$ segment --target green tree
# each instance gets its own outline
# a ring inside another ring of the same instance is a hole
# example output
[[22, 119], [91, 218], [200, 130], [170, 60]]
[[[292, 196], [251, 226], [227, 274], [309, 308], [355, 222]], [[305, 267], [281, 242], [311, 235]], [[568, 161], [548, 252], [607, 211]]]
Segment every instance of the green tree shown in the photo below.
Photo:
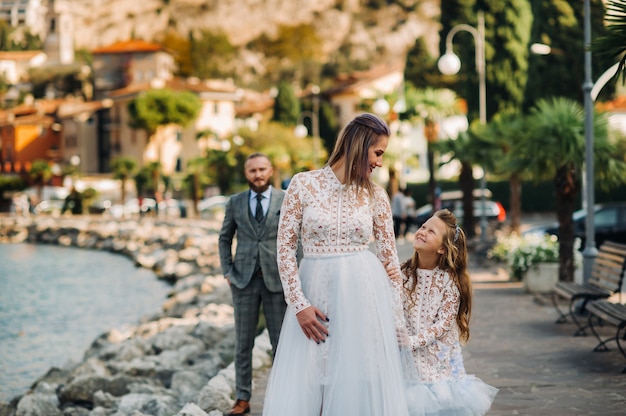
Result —
[[[572, 99], [582, 103], [583, 99], [582, 84], [584, 77], [584, 21], [583, 8], [580, 0], [555, 0], [551, 1], [537, 0], [530, 0], [534, 17], [531, 32], [530, 44], [535, 43], [540, 43], [548, 45], [552, 48], [552, 53], [545, 55], [529, 54], [528, 81], [525, 88], [524, 111], [528, 111], [540, 98], [563, 97]], [[607, 31], [603, 24], [604, 8], [602, 0], [591, 0], [591, 10], [592, 38], [600, 37]], [[611, 60], [599, 54], [593, 54], [592, 61], [592, 73], [598, 75], [602, 73], [613, 64]], [[606, 87], [602, 94], [612, 95], [614, 88]]]
[[[145, 130], [151, 140], [160, 127], [172, 124], [184, 127], [193, 122], [198, 116], [202, 103], [196, 95], [187, 91], [174, 91], [167, 89], [152, 89], [129, 102], [128, 107], [130, 118], [129, 124], [132, 128]], [[161, 158], [160, 149], [158, 149], [157, 161], [150, 164], [154, 195], [159, 191], [159, 181], [161, 168], [160, 163]]]
[[12, 48], [11, 39], [10, 41], [12, 31], [11, 27], [6, 20], [0, 20], [0, 51], [10, 51]]
[[287, 82], [283, 81], [278, 84], [273, 113], [272, 120], [279, 122], [287, 126], [294, 126], [297, 124], [301, 109], [300, 103], [296, 96], [292, 85]]
[[246, 48], [264, 55], [266, 63], [265, 67], [266, 76], [273, 84], [280, 81], [295, 82], [301, 85], [317, 82], [322, 66], [322, 43], [313, 24], [300, 24], [296, 25], [281, 25], [274, 36], [264, 34], [248, 44]]
[[406, 83], [417, 89], [434, 88], [443, 88], [446, 84], [442, 81], [442, 76], [437, 67], [437, 61], [439, 57], [433, 57], [427, 50], [424, 39], [421, 37], [416, 40], [414, 45], [407, 54], [405, 66], [404, 79]]
[[[532, 15], [528, 0], [512, 0], [505, 2], [498, 0], [442, 0], [441, 5], [442, 10], [441, 51], [445, 51], [445, 39], [452, 28], [463, 23], [478, 29], [476, 11], [484, 11], [485, 20], [486, 100], [487, 119], [499, 111], [520, 109], [523, 103], [527, 74], [528, 44]], [[471, 34], [460, 30], [454, 37], [453, 46], [455, 53], [459, 56], [462, 63], [459, 74], [448, 77], [448, 87], [454, 90], [459, 96], [468, 99], [468, 114], [470, 119], [478, 118], [479, 99], [478, 76], [476, 69], [476, 42]]]
[[[528, 133], [524, 141], [516, 143], [512, 151], [525, 161], [527, 170], [537, 179], [544, 178], [553, 178], [556, 200], [556, 213], [559, 226], [559, 280], [572, 282], [574, 269], [573, 253], [574, 245], [574, 234], [573, 213], [579, 196], [585, 153], [584, 120], [584, 112], [580, 104], [570, 99], [562, 98], [552, 98], [539, 101], [531, 110], [527, 123]], [[602, 187], [610, 187], [623, 182], [626, 175], [626, 166], [623, 155], [616, 155], [617, 145], [608, 139], [608, 124], [606, 115], [595, 113], [594, 118], [594, 166], [596, 167], [595, 178]]]
[[520, 112], [506, 112], [496, 114], [488, 124], [481, 134], [487, 141], [493, 145], [495, 154], [490, 158], [494, 162], [490, 170], [494, 174], [508, 178], [510, 190], [509, 210], [508, 214], [511, 231], [518, 234], [521, 223], [521, 210], [522, 180], [531, 178], [526, 174], [526, 161], [521, 156], [512, 151], [512, 143], [522, 142], [527, 132], [527, 127], [525, 116]]
[[502, 111], [521, 111], [524, 101], [524, 95], [528, 74], [528, 47], [533, 16], [528, 0], [511, 0], [504, 2], [500, 0], [478, 0], [477, 8], [485, 10], [486, 40], [486, 60], [490, 64], [486, 65], [487, 92], [487, 114], [491, 116]]
[[38, 199], [40, 201], [42, 200], [43, 188], [53, 176], [52, 170], [48, 160], [38, 159], [32, 162], [30, 173], [29, 171], [29, 177], [32, 183], [36, 186]]
[[474, 166], [480, 166], [483, 170], [485, 175], [496, 170], [495, 164], [500, 154], [497, 145], [491, 142], [485, 132], [486, 126], [475, 120], [468, 130], [461, 132], [455, 140], [445, 140], [434, 143], [434, 150], [446, 155], [446, 163], [456, 160], [460, 162], [459, 187], [463, 193], [463, 225], [468, 237], [474, 237], [476, 233], [476, 219], [473, 214], [474, 210], [474, 190], [476, 186], [476, 181], [473, 176]]
[[204, 30], [194, 34], [190, 34], [189, 45], [190, 49], [191, 65], [194, 75], [202, 79], [219, 78], [226, 78], [231, 77], [236, 68], [236, 49], [230, 42], [226, 34], [219, 31], [208, 30]]
[[206, 161], [209, 175], [217, 184], [221, 194], [226, 195], [230, 194], [232, 185], [231, 181], [234, 175], [234, 171], [237, 165], [237, 160], [232, 152], [213, 149], [207, 150]]
[[159, 44], [161, 44], [165, 50], [172, 54], [177, 68], [177, 74], [183, 77], [197, 76], [192, 58], [191, 45], [193, 37], [190, 33], [188, 37], [181, 36], [178, 31], [170, 28], [163, 33], [158, 39]]
[[171, 124], [179, 125], [184, 127], [188, 125], [197, 118], [200, 111], [201, 105], [200, 99], [193, 93], [186, 91], [179, 92], [167, 89], [152, 89], [130, 101], [128, 105], [128, 109], [130, 117], [129, 126], [135, 129], [141, 129], [146, 131], [149, 135], [153, 135], [159, 127]]
[[[455, 76], [442, 76], [443, 87], [449, 88], [456, 92], [457, 95], [468, 100], [468, 106], [474, 113], [478, 112], [478, 100], [477, 96], [478, 84], [478, 80], [475, 63], [475, 42], [472, 36], [468, 33], [463, 32], [456, 35], [453, 40], [454, 51], [460, 58], [462, 65], [460, 72]], [[445, 51], [446, 47], [445, 43], [447, 35], [453, 27], [463, 23], [477, 28], [477, 19], [474, 7], [477, 0], [441, 0], [441, 17], [440, 44], [439, 48], [441, 56]]]
[[123, 206], [126, 201], [126, 186], [127, 180], [131, 178], [134, 174], [136, 170], [137, 166], [137, 162], [134, 158], [126, 156], [121, 156], [114, 158], [111, 162], [111, 170], [115, 179], [119, 179], [121, 182], [121, 201]]
[[150, 179], [150, 184], [152, 189], [152, 194], [157, 202], [160, 202], [158, 196], [160, 184], [162, 178], [161, 171], [161, 162], [151, 162], [146, 165], [145, 169], [147, 174]]
[[206, 177], [207, 159], [203, 157], [198, 157], [189, 160], [187, 164], [187, 170], [188, 176], [186, 181], [189, 185], [189, 193], [192, 201], [195, 217], [199, 216], [198, 207], [198, 202], [202, 196], [202, 185]]

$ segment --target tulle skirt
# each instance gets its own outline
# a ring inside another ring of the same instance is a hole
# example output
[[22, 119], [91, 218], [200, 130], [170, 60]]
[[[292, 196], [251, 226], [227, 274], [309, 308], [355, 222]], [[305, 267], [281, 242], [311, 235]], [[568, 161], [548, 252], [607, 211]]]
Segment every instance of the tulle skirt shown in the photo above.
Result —
[[405, 385], [393, 314], [392, 290], [384, 267], [370, 250], [355, 253], [318, 257], [305, 257], [299, 266], [302, 288], [308, 300], [328, 316], [329, 338], [319, 345], [305, 337], [299, 325], [293, 309], [288, 307], [283, 324], [276, 355], [268, 381], [263, 410], [263, 416], [283, 416], [287, 415], [308, 416], [408, 416]]
[[433, 383], [419, 383], [409, 388], [407, 399], [410, 411], [410, 416], [482, 416], [488, 412], [498, 390], [472, 375], [466, 375], [458, 379], [442, 381]]

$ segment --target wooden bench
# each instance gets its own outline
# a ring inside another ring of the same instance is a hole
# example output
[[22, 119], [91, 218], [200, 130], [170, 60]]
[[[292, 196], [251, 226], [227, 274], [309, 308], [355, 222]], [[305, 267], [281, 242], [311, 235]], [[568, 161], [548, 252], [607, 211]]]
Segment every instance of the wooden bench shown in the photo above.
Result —
[[[626, 352], [623, 343], [626, 344], [626, 304], [622, 303], [614, 303], [607, 300], [599, 300], [590, 302], [587, 306], [587, 312], [589, 313], [588, 324], [589, 328], [599, 341], [599, 343], [592, 351], [610, 351], [606, 344], [612, 341], [616, 342], [619, 350], [626, 359]], [[596, 329], [597, 326], [602, 326], [607, 323], [617, 328], [615, 335], [603, 340]], [[621, 372], [626, 374], [626, 367], [624, 367]], [[594, 320], [596, 323], [594, 326]]]
[[[594, 261], [592, 268], [591, 275], [586, 283], [580, 284], [572, 282], [558, 282], [553, 291], [553, 303], [559, 314], [558, 323], [565, 323], [570, 317], [578, 328], [574, 335], [586, 335], [585, 330], [587, 326], [580, 322], [577, 317], [577, 313], [586, 314], [586, 304], [591, 301], [608, 298], [613, 294], [621, 290], [626, 262], [626, 245], [612, 242], [606, 240], [598, 250], [598, 255]], [[560, 297], [569, 300], [569, 312], [564, 312], [559, 308], [558, 301]], [[578, 301], [582, 303], [577, 306]]]

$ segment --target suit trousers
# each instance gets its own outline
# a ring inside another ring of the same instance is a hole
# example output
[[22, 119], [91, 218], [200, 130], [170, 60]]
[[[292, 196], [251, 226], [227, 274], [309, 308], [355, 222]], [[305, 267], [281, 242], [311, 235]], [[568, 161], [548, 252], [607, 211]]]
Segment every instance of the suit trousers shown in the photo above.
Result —
[[265, 285], [261, 272], [259, 270], [252, 278], [250, 282], [245, 288], [239, 289], [231, 284], [235, 322], [236, 341], [235, 352], [236, 392], [236, 399], [249, 401], [251, 397], [252, 383], [252, 352], [257, 334], [257, 329], [261, 305], [263, 309], [266, 324], [269, 334], [273, 355], [276, 351], [283, 318], [286, 310], [286, 305], [283, 292], [270, 292]]

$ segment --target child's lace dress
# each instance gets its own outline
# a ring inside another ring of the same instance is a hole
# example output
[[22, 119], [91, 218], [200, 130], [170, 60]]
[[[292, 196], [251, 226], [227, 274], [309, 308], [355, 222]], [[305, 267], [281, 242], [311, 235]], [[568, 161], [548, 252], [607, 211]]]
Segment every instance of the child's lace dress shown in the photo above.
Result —
[[411, 416], [464, 416], [483, 415], [488, 412], [498, 390], [472, 375], [466, 374], [459, 337], [459, 330], [456, 320], [460, 297], [458, 289], [448, 273], [435, 268], [434, 270], [418, 269], [418, 287], [408, 296], [403, 297], [405, 314], [409, 329], [409, 337], [415, 363], [421, 382], [410, 388], [408, 398]]

